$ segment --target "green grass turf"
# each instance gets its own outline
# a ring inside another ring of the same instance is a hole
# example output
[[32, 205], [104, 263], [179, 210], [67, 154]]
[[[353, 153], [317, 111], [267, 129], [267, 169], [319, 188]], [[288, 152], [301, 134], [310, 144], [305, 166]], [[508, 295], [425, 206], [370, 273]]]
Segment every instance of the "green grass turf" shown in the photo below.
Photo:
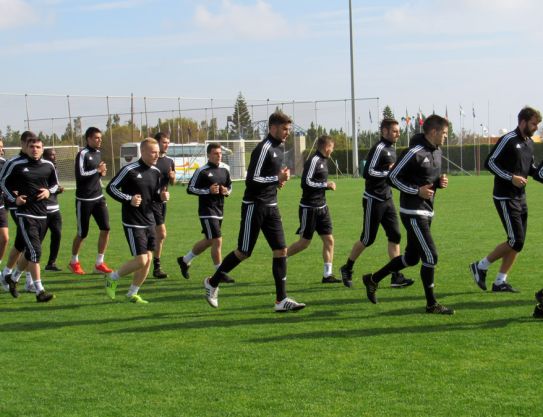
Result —
[[[438, 191], [433, 233], [440, 254], [436, 277], [436, 291], [439, 301], [458, 310], [455, 316], [431, 316], [423, 313], [425, 304], [417, 267], [404, 271], [417, 282], [407, 289], [380, 288], [378, 305], [369, 304], [359, 278], [386, 262], [386, 242], [382, 230], [376, 243], [356, 261], [354, 289], [320, 283], [322, 268], [320, 239], [316, 238], [311, 247], [289, 260], [288, 287], [291, 296], [308, 304], [302, 312], [281, 315], [273, 313], [274, 287], [271, 271], [271, 254], [262, 235], [252, 257], [230, 273], [238, 282], [233, 286], [221, 286], [219, 310], [211, 309], [203, 299], [202, 278], [213, 270], [208, 252], [193, 261], [190, 280], [181, 279], [175, 259], [201, 237], [196, 211], [197, 198], [187, 195], [183, 186], [174, 187], [168, 209], [168, 234], [162, 264], [171, 277], [164, 281], [149, 278], [140, 292], [151, 304], [133, 305], [123, 300], [130, 279], [121, 279], [116, 303], [105, 298], [103, 278], [95, 274], [78, 278], [65, 271], [75, 230], [73, 191], [60, 196], [64, 219], [64, 233], [59, 264], [65, 272], [43, 275], [44, 284], [58, 297], [47, 305], [37, 304], [33, 296], [25, 293], [15, 300], [5, 293], [0, 295], [0, 416], [483, 416], [535, 416], [541, 413], [541, 324], [530, 317], [535, 304], [532, 293], [542, 286], [539, 237], [542, 226], [543, 189], [536, 183], [528, 184], [530, 215], [528, 241], [509, 278], [522, 291], [518, 294], [482, 293], [473, 282], [466, 265], [483, 256], [505, 237], [491, 199], [491, 177], [450, 177], [450, 189]], [[336, 192], [327, 194], [335, 227], [337, 273], [361, 231], [361, 179], [341, 179]], [[288, 242], [293, 242], [298, 221], [299, 179], [294, 179], [278, 194]], [[225, 208], [223, 255], [235, 248], [243, 184], [237, 182]], [[130, 256], [119, 219], [120, 204], [110, 201], [112, 232], [106, 261], [115, 268]], [[94, 225], [82, 251], [82, 266], [89, 271], [94, 261], [97, 233]], [[490, 282], [498, 267], [493, 264], [489, 274]]]

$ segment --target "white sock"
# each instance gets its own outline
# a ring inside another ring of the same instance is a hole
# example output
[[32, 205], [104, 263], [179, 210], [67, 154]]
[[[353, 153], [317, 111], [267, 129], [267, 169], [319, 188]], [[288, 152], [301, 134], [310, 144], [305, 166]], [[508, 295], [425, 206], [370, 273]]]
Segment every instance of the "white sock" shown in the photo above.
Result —
[[12, 275], [11, 279], [15, 282], [18, 282], [21, 276], [23, 271], [21, 271], [16, 267], [13, 272]]
[[119, 280], [120, 276], [119, 277], [118, 271], [114, 271], [109, 274], [109, 278], [115, 281], [118, 280]]
[[192, 251], [190, 251], [183, 257], [183, 261], [187, 264], [190, 264], [191, 261], [199, 255], [195, 255]]
[[486, 270], [490, 267], [491, 263], [486, 257], [485, 258], [479, 261], [478, 265], [477, 265], [479, 269]]
[[4, 267], [3, 272], [2, 270], [2, 275], [5, 276], [12, 273], [12, 269], [7, 267], [8, 266]]
[[129, 289], [127, 293], [127, 297], [130, 297], [137, 294], [140, 288], [141, 287], [131, 284]]
[[328, 276], [332, 275], [332, 263], [324, 263], [324, 269], [323, 276], [326, 277], [330, 277]]
[[31, 273], [28, 271], [25, 273], [26, 277], [26, 283], [32, 283], [33, 280], [32, 277]]
[[494, 283], [497, 285], [500, 285], [506, 282], [507, 276], [507, 274], [502, 273], [498, 272]]
[[104, 254], [97, 254], [96, 261], [96, 265], [101, 265], [104, 261]]
[[76, 255], [72, 255], [71, 259], [71, 263], [73, 264], [79, 262], [78, 254], [74, 254]]
[[36, 294], [38, 294], [43, 291], [44, 291], [44, 288], [42, 284], [41, 280], [36, 280], [35, 282], [34, 280], [34, 285], [36, 292]]
[[214, 265], [216, 270], [220, 267], [221, 264], [219, 263], [220, 264], [216, 264]]

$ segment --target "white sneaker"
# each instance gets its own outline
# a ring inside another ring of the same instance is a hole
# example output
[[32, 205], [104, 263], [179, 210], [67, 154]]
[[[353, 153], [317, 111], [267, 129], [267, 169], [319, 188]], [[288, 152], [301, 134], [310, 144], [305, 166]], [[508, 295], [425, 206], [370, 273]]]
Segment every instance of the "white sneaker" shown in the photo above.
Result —
[[306, 305], [303, 303], [299, 303], [297, 302], [293, 299], [286, 297], [288, 298], [284, 298], [281, 302], [277, 303], [278, 302], [275, 303], [274, 308], [275, 312], [280, 312], [295, 311], [303, 309]]
[[218, 308], [218, 299], [219, 287], [214, 287], [209, 284], [209, 281], [210, 277], [206, 277], [204, 280], [204, 287], [206, 291], [206, 299], [210, 306], [214, 308]]
[[26, 281], [25, 284], [25, 291], [28, 292], [32, 293], [36, 293], [36, 290], [33, 282], [31, 281]]

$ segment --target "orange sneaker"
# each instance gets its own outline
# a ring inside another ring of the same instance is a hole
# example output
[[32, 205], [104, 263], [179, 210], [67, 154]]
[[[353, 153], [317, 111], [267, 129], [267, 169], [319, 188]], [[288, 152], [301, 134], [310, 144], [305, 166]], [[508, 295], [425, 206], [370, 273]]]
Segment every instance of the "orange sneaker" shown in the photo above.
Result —
[[94, 270], [95, 273], [100, 273], [107, 274], [113, 272], [112, 268], [111, 270], [104, 262], [98, 265], [95, 265]]
[[70, 262], [68, 266], [69, 268], [74, 274], [79, 275], [84, 275], [85, 273], [85, 272], [82, 268], [80, 263], [79, 261], [74, 263]]

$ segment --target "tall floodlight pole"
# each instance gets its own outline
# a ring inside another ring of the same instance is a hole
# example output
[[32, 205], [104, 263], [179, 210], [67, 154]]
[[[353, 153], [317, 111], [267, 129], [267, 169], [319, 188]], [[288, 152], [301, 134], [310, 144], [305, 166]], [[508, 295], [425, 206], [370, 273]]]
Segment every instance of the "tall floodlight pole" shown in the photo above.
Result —
[[358, 139], [356, 134], [355, 111], [355, 98], [354, 75], [354, 67], [353, 44], [352, 5], [352, 0], [349, 0], [349, 17], [350, 39], [350, 60], [351, 82], [351, 98], [352, 126], [352, 142], [353, 176], [356, 177], [358, 176]]

